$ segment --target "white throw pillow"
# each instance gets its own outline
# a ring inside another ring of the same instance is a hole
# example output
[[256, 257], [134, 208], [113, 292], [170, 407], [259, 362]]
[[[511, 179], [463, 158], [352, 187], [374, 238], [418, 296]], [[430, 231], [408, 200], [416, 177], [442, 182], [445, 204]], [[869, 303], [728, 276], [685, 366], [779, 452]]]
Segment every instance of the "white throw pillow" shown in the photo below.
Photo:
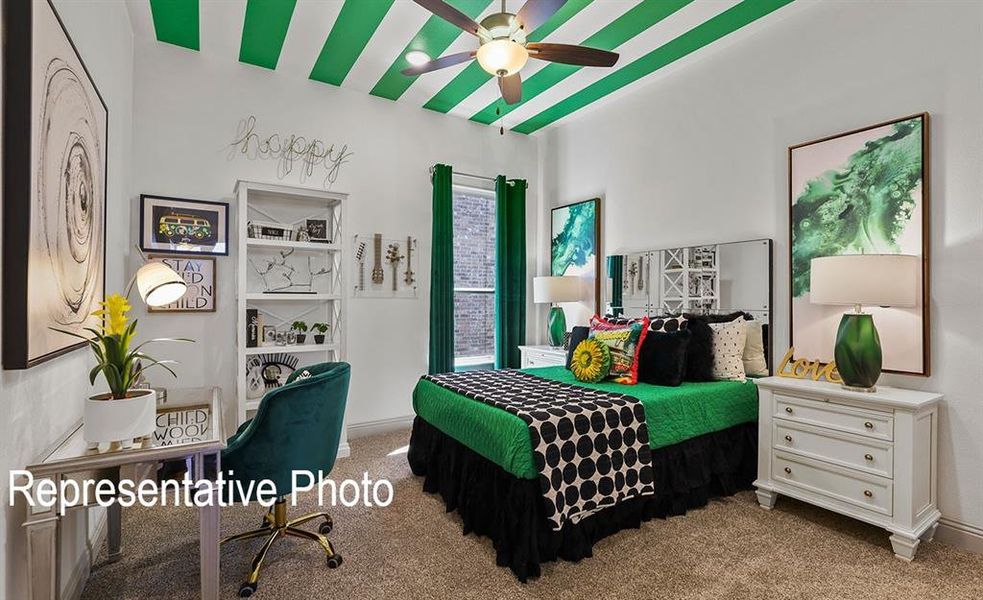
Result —
[[722, 323], [710, 323], [713, 333], [713, 375], [716, 380], [746, 381], [746, 377], [744, 367], [743, 358], [747, 337], [747, 323], [742, 316], [733, 321]]
[[747, 337], [743, 355], [743, 362], [745, 374], [749, 376], [768, 376], [768, 367], [766, 358], [764, 352], [764, 345], [762, 324], [758, 321], [753, 320], [751, 321], [746, 321]]

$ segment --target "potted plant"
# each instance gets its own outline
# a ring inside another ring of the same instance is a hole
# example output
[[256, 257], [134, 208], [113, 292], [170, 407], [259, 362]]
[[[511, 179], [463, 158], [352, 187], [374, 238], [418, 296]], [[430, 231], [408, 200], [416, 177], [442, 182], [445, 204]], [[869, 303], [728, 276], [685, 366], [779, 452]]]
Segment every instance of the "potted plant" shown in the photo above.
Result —
[[176, 373], [168, 366], [176, 361], [159, 361], [145, 354], [141, 349], [147, 343], [162, 341], [193, 341], [179, 338], [159, 338], [146, 341], [131, 349], [137, 321], [129, 322], [126, 313], [133, 308], [123, 296], [114, 293], [100, 303], [103, 308], [92, 313], [103, 321], [101, 330], [90, 327], [84, 328], [94, 336], [89, 338], [79, 333], [53, 328], [57, 331], [83, 339], [88, 343], [96, 358], [97, 364], [89, 373], [90, 384], [94, 385], [99, 373], [103, 375], [110, 391], [89, 397], [84, 406], [83, 437], [89, 443], [120, 442], [127, 447], [134, 439], [153, 434], [156, 428], [156, 391], [149, 389], [134, 389], [133, 385], [138, 381], [146, 369], [160, 366], [176, 377]]
[[323, 344], [325, 340], [325, 333], [329, 330], [330, 326], [325, 323], [314, 323], [311, 328], [315, 331], [314, 338], [315, 343], [319, 344]]
[[306, 341], [306, 333], [308, 330], [307, 324], [303, 321], [297, 321], [293, 322], [291, 326], [291, 330], [296, 332], [296, 343], [300, 344], [304, 344]]

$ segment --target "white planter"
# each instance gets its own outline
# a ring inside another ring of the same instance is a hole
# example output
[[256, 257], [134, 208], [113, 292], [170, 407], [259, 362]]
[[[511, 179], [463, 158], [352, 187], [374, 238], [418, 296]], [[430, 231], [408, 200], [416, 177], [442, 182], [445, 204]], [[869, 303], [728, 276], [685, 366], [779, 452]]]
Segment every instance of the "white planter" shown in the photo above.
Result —
[[123, 399], [106, 398], [104, 394], [88, 398], [85, 404], [83, 426], [83, 438], [89, 443], [124, 442], [127, 446], [133, 439], [153, 434], [156, 428], [156, 392], [152, 390], [130, 390], [130, 393], [138, 395]]

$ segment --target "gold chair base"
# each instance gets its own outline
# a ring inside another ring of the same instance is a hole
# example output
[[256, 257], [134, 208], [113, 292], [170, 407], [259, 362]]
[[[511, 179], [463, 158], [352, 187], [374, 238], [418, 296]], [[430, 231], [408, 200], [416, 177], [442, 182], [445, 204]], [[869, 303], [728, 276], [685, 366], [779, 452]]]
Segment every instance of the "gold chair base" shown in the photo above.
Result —
[[[343, 557], [335, 552], [330, 542], [324, 534], [329, 533], [333, 527], [333, 519], [325, 512], [312, 513], [287, 521], [286, 516], [286, 497], [281, 497], [263, 518], [263, 525], [259, 529], [230, 536], [220, 541], [223, 545], [229, 542], [264, 537], [269, 537], [253, 560], [251, 570], [245, 583], [240, 587], [239, 597], [249, 597], [256, 591], [261, 569], [266, 556], [276, 540], [283, 536], [295, 537], [316, 542], [323, 548], [327, 556], [327, 564], [329, 568], [335, 568], [341, 565]], [[326, 521], [320, 525], [318, 533], [310, 532], [297, 526], [322, 517]]]

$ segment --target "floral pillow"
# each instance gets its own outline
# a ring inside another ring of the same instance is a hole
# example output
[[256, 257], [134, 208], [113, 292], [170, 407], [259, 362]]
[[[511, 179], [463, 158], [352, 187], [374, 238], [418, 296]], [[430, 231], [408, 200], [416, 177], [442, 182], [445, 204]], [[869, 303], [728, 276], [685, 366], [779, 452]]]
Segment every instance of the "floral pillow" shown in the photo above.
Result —
[[610, 351], [607, 345], [595, 339], [585, 339], [578, 344], [572, 353], [570, 369], [578, 381], [590, 383], [597, 383], [606, 377], [610, 371], [611, 361]]
[[611, 367], [608, 375], [617, 383], [633, 385], [638, 382], [638, 366], [639, 350], [648, 332], [649, 326], [649, 319], [644, 317], [626, 322], [613, 323], [596, 315], [591, 319], [589, 338], [598, 340], [608, 346], [611, 356]]

